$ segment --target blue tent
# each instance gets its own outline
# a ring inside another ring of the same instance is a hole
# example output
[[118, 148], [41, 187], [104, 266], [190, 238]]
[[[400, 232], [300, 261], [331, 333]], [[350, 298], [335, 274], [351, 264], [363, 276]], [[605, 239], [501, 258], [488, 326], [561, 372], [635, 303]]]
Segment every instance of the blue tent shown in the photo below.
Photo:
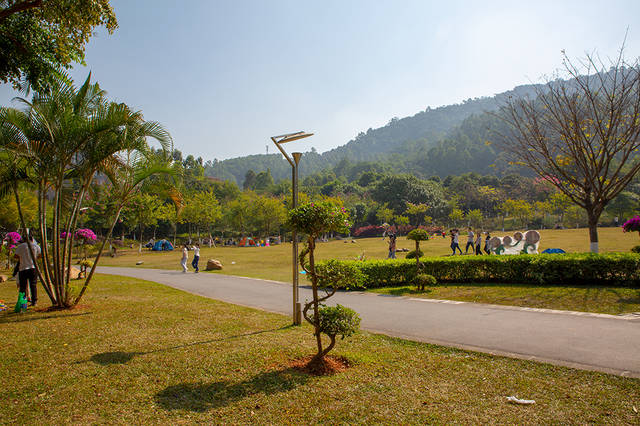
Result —
[[563, 250], [558, 248], [548, 248], [543, 251], [542, 254], [562, 254], [567, 253]]
[[163, 239], [164, 240], [160, 240], [155, 243], [152, 249], [154, 251], [169, 251], [173, 250], [173, 248], [172, 244], [168, 241]]

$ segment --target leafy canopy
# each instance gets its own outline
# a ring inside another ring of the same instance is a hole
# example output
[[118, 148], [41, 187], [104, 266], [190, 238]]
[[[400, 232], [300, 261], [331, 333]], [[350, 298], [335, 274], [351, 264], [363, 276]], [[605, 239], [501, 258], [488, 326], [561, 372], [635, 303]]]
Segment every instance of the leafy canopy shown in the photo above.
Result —
[[92, 35], [95, 27], [104, 26], [110, 34], [117, 28], [116, 16], [108, 0], [0, 0], [0, 66], [0, 81], [13, 84], [16, 89], [29, 86], [38, 89], [50, 82], [56, 74], [56, 70], [69, 67], [72, 62], [84, 63], [84, 47]]
[[311, 202], [298, 207], [289, 211], [288, 218], [288, 224], [297, 231], [314, 237], [326, 232], [336, 231], [342, 233], [348, 232], [350, 225], [348, 218], [349, 216], [347, 210], [331, 201], [321, 201], [319, 202]]

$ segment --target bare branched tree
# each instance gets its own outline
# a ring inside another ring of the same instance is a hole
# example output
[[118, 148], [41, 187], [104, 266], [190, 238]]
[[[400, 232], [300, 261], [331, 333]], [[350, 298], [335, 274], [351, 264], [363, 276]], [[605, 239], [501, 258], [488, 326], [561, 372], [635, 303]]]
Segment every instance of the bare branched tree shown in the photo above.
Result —
[[510, 98], [502, 108], [499, 114], [508, 124], [508, 130], [500, 135], [505, 149], [513, 155], [516, 162], [531, 168], [540, 176], [554, 185], [587, 213], [591, 251], [598, 253], [598, 241], [597, 224], [605, 206], [625, 188], [640, 169], [640, 67], [637, 59], [630, 63], [625, 61], [623, 53], [624, 44], [616, 59], [604, 61], [595, 55], [587, 55], [585, 60], [573, 61], [563, 52], [563, 66], [568, 78], [551, 80], [537, 90], [535, 98]]

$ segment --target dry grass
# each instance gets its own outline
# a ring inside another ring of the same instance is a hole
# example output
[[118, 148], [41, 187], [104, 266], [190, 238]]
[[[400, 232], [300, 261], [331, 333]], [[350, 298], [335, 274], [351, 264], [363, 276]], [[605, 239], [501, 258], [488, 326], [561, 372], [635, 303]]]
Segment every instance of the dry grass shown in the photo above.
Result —
[[[309, 327], [289, 327], [287, 317], [218, 302], [140, 280], [99, 275], [81, 310], [51, 313], [30, 311], [25, 314], [0, 313], [1, 357], [0, 418], [3, 424], [162, 424], [198, 423], [215, 424], [338, 424], [413, 424], [436, 423], [576, 424], [593, 423], [637, 424], [640, 420], [633, 407], [640, 408], [640, 380], [487, 355], [362, 333], [339, 343], [334, 355], [345, 357], [352, 367], [333, 376], [315, 377], [303, 374], [288, 366], [291, 361], [313, 353], [314, 340]], [[504, 397], [512, 395], [537, 400], [534, 406], [525, 407], [508, 404]], [[15, 286], [0, 284], [0, 299], [15, 301]]]

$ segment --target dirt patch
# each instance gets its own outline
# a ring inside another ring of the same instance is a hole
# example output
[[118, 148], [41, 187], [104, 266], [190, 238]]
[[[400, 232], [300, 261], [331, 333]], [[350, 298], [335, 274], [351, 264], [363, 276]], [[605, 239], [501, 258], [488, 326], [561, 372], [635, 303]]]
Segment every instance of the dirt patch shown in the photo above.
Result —
[[314, 361], [314, 355], [310, 355], [304, 357], [292, 360], [287, 365], [288, 367], [307, 374], [319, 376], [328, 375], [332, 375], [346, 370], [352, 366], [349, 360], [344, 357], [328, 355], [320, 362]]

